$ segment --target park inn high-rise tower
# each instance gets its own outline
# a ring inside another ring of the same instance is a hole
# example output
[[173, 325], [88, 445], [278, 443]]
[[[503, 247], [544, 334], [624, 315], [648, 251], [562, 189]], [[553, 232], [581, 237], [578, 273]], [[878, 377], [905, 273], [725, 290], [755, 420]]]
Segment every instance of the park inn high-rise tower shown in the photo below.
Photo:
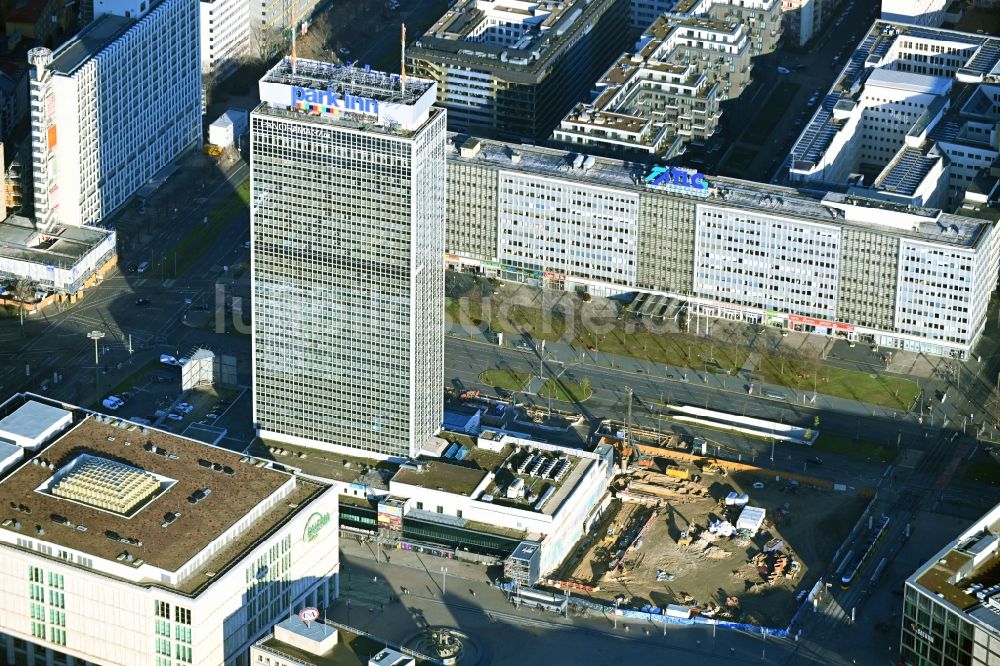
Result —
[[260, 80], [260, 102], [251, 119], [254, 417], [261, 438], [363, 456], [403, 458], [412, 456], [438, 431], [443, 414], [445, 159], [446, 111], [432, 106], [436, 92], [433, 82], [327, 63], [284, 58]]

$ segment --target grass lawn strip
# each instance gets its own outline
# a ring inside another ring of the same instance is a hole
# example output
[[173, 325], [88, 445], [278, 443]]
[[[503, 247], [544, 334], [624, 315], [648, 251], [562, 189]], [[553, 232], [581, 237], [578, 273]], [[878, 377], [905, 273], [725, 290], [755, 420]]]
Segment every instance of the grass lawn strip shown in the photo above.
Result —
[[574, 345], [588, 349], [596, 348], [597, 352], [626, 356], [654, 363], [688, 368], [713, 372], [737, 372], [744, 364], [748, 355], [745, 350], [682, 334], [657, 334], [641, 327], [630, 332], [617, 329], [603, 335], [597, 335], [589, 331], [582, 331], [574, 341]]
[[810, 450], [844, 456], [858, 460], [873, 461], [887, 464], [896, 458], [898, 454], [898, 450], [876, 443], [862, 440], [856, 441], [847, 436], [821, 433], [812, 446]]
[[[123, 392], [131, 390], [135, 386], [150, 373], [160, 366], [158, 360], [150, 360], [136, 370], [114, 387], [114, 389], [106, 394], [108, 396], [114, 395], [119, 396]], [[96, 401], [93, 409], [98, 410], [102, 409], [102, 398]]]
[[521, 373], [503, 369], [496, 369], [482, 372], [479, 376], [480, 381], [486, 385], [511, 391], [522, 391], [530, 379], [529, 373]]
[[876, 375], [866, 372], [822, 365], [818, 360], [761, 356], [755, 372], [765, 383], [777, 384], [810, 393], [815, 389], [818, 393], [892, 408], [907, 410], [920, 393], [919, 385], [911, 380], [885, 375]]
[[553, 378], [547, 379], [537, 394], [542, 398], [551, 398], [567, 402], [581, 402], [587, 399], [592, 395], [592, 391], [588, 385], [571, 382]]

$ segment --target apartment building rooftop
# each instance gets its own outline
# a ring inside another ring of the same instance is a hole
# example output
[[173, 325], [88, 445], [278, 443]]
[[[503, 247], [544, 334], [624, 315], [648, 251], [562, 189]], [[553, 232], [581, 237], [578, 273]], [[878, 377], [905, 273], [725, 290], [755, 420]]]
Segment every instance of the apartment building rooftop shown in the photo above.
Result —
[[1000, 553], [1000, 505], [998, 505], [942, 550], [908, 579], [907, 583], [951, 605], [958, 611], [988, 627], [995, 633], [1000, 631]]
[[261, 538], [293, 515], [325, 488], [273, 469], [265, 463], [229, 451], [111, 417], [77, 414], [78, 423], [0, 481], [0, 530], [30, 539], [143, 571], [143, 564], [163, 572], [176, 572], [262, 504], [268, 507], [263, 515], [229, 539], [189, 575], [168, 582], [157, 575], [154, 581], [182, 592], [190, 592], [205, 584]]
[[605, 154], [640, 154], [668, 159], [682, 152], [684, 142], [705, 139], [714, 134], [721, 116], [718, 105], [723, 99], [739, 95], [750, 80], [750, 41], [741, 25], [708, 18], [665, 15], [658, 18], [642, 35], [633, 54], [624, 54], [600, 77], [595, 86], [596, 95], [591, 102], [578, 104], [565, 116], [553, 133], [552, 140], [558, 144], [586, 146]]
[[110, 14], [104, 14], [93, 21], [63, 44], [52, 54], [52, 61], [49, 67], [54, 72], [67, 76], [71, 76], [84, 64], [117, 39], [136, 23], [136, 19]]
[[[766, 214], [790, 215], [802, 219], [878, 230], [883, 233], [962, 247], [974, 247], [986, 228], [984, 216], [969, 217], [946, 213], [938, 209], [920, 207], [838, 192], [802, 190], [776, 185], [745, 181], [719, 176], [706, 177], [708, 190], [672, 191], [671, 196], [692, 198], [706, 204], [737, 207]], [[484, 163], [505, 171], [526, 172], [586, 183], [640, 191], [648, 189], [645, 182], [649, 167], [629, 161], [592, 156], [550, 148], [510, 144], [479, 138], [470, 140], [464, 135], [451, 133], [446, 157], [455, 162]], [[465, 141], [474, 141], [476, 148], [462, 150]], [[898, 221], [890, 224], [884, 221], [890, 217]]]

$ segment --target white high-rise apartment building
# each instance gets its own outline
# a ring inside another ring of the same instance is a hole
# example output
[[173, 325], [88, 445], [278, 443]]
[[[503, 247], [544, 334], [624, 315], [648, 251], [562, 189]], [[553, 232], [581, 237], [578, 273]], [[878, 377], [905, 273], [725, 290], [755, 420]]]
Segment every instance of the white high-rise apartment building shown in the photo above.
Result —
[[35, 218], [46, 228], [56, 223], [79, 225], [96, 223], [118, 207], [154, 175], [201, 136], [200, 79], [198, 44], [198, 6], [194, 0], [132, 0], [125, 2], [99, 2], [94, 6], [97, 19], [53, 52], [45, 48], [32, 49], [28, 56], [32, 66], [30, 87]]
[[[338, 573], [338, 497], [334, 488], [273, 468], [265, 462], [164, 432], [72, 408], [52, 410], [56, 424], [70, 416], [73, 425], [54, 441], [41, 441], [38, 449], [26, 448], [14, 467], [0, 474], [0, 661], [5, 664], [182, 666], [186, 665], [247, 666], [250, 646], [269, 632], [274, 623], [307, 606], [328, 607], [336, 596]], [[26, 401], [19, 395], [0, 407], [4, 415]]]
[[443, 353], [445, 181], [445, 110], [433, 107], [436, 91], [434, 82], [319, 62], [284, 58], [260, 82], [261, 105], [251, 115], [252, 255], [254, 310], [263, 314], [254, 321], [254, 419], [261, 437], [359, 455], [400, 458], [412, 457], [439, 430], [443, 416]]
[[203, 0], [199, 3], [200, 23], [200, 46], [201, 68], [203, 74], [214, 74], [223, 78], [229, 74], [238, 66], [239, 62], [247, 57], [250, 51], [250, 18], [247, 0]]

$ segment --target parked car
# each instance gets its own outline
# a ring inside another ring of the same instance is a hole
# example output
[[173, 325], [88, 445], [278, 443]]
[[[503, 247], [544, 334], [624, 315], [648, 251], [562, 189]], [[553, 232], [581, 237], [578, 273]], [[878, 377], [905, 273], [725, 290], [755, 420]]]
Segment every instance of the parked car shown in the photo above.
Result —
[[205, 416], [206, 419], [217, 419], [221, 417], [218, 413], [212, 412], [214, 413], [210, 413]]
[[172, 366], [179, 366], [178, 360], [174, 356], [166, 354], [160, 354], [160, 363], [165, 365]]
[[762, 481], [757, 481], [752, 484], [753, 489], [762, 489], [766, 486], [765, 485]]
[[138, 266], [134, 263], [129, 263], [126, 268], [126, 272], [132, 273], [136, 272]]
[[338, 54], [343, 57], [346, 57], [351, 55], [351, 51], [349, 48], [343, 47], [339, 49], [338, 50]]
[[139, 264], [137, 268], [137, 272], [141, 274], [148, 270], [150, 267], [150, 262], [144, 261]]
[[782, 66], [778, 66], [777, 68], [777, 72], [782, 75], [786, 75], [791, 74], [791, 70], [787, 68]]
[[174, 421], [182, 421], [184, 417], [183, 415], [176, 413], [172, 412], [167, 414], [167, 418]]
[[182, 402], [175, 405], [175, 411], [185, 414], [189, 414], [193, 411], [194, 407], [188, 403]]
[[125, 405], [125, 402], [120, 398], [116, 396], [109, 396], [102, 401], [102, 405], [106, 408], [110, 410], [114, 411]]

